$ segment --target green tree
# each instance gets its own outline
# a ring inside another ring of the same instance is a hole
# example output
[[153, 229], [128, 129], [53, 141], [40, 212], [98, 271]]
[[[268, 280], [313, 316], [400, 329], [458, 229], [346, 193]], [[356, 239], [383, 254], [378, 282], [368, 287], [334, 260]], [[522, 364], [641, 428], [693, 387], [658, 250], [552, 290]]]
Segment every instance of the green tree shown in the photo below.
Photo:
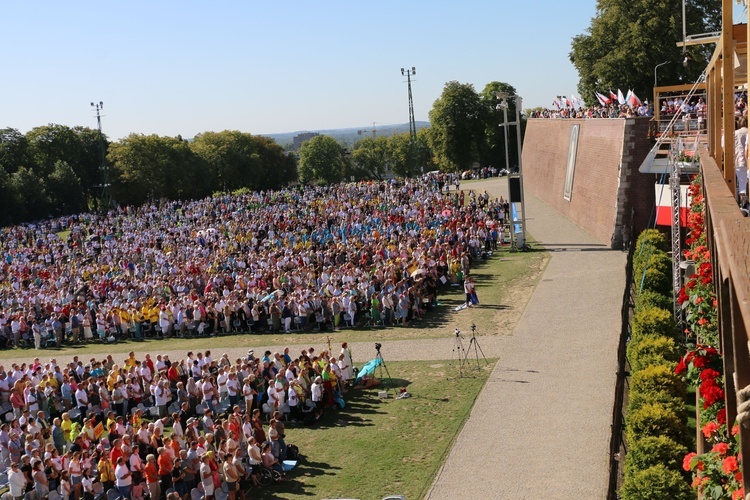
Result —
[[16, 193], [18, 204], [16, 213], [18, 214], [17, 221], [26, 220], [32, 220], [44, 218], [50, 215], [49, 211], [50, 205], [49, 199], [47, 195], [44, 182], [40, 182], [39, 176], [30, 168], [24, 167], [20, 167], [10, 178], [9, 184], [12, 191]]
[[428, 172], [436, 169], [437, 166], [434, 160], [432, 149], [431, 149], [429, 140], [430, 128], [422, 128], [417, 131], [417, 149], [418, 163], [424, 172]]
[[[292, 182], [297, 180], [297, 165], [295, 156], [287, 152], [271, 138], [260, 136], [252, 136], [255, 144], [261, 164], [261, 172], [254, 189], [278, 189]], [[252, 187], [251, 183], [248, 187]]]
[[45, 177], [51, 174], [57, 161], [62, 160], [67, 162], [72, 166], [79, 162], [82, 152], [81, 142], [79, 136], [71, 127], [55, 124], [50, 124], [45, 126], [35, 127], [26, 134], [29, 146], [29, 151], [33, 160], [33, 165], [30, 165], [38, 175]]
[[[695, 81], [705, 66], [713, 45], [688, 48], [693, 61], [686, 68], [682, 64], [682, 49], [674, 44], [682, 38], [681, 0], [598, 0], [596, 14], [586, 32], [573, 38], [570, 59], [578, 71], [580, 80], [577, 88], [588, 105], [596, 103], [595, 91], [621, 90], [631, 89], [644, 100], [652, 94], [654, 67], [664, 61], [672, 62], [659, 69], [660, 83], [670, 85]], [[721, 22], [721, 0], [686, 0], [687, 34], [695, 34], [718, 30]]]
[[205, 132], [197, 135], [190, 145], [191, 150], [201, 157], [208, 167], [208, 176], [206, 180], [210, 185], [212, 191], [232, 191], [242, 187], [256, 188], [253, 184], [257, 181], [261, 171], [261, 162], [252, 135], [236, 131], [225, 130], [221, 132]]
[[484, 108], [480, 98], [471, 84], [462, 84], [456, 81], [452, 81], [445, 84], [442, 94], [435, 102], [429, 116], [431, 124], [430, 143], [436, 162], [441, 170], [448, 171], [470, 168], [472, 163], [477, 160], [483, 140], [484, 130]]
[[365, 178], [382, 180], [388, 166], [388, 153], [389, 147], [388, 138], [382, 136], [376, 138], [366, 137], [357, 142], [352, 153], [352, 160], [355, 172], [354, 175], [358, 178]]
[[299, 168], [300, 180], [305, 183], [318, 183], [325, 184], [338, 182], [343, 179], [347, 166], [347, 161], [344, 148], [335, 141], [331, 136], [319, 135], [302, 144], [299, 150]]
[[13, 174], [22, 166], [30, 167], [33, 161], [30, 156], [29, 151], [28, 141], [25, 135], [13, 128], [0, 129], [0, 169], [4, 169], [9, 174]]
[[70, 165], [63, 160], [59, 160], [55, 164], [53, 171], [46, 181], [46, 190], [49, 196], [51, 212], [56, 215], [69, 214], [84, 211], [86, 208], [86, 199], [81, 187], [80, 180]]
[[22, 203], [11, 182], [11, 176], [4, 168], [0, 168], [0, 225], [8, 225], [14, 222], [21, 221], [22, 213], [21, 207]]
[[[508, 165], [506, 165], [505, 150], [505, 132], [502, 126], [504, 117], [503, 110], [496, 108], [501, 101], [497, 96], [497, 92], [503, 92], [509, 95], [516, 95], [516, 89], [508, 83], [493, 81], [486, 85], [480, 95], [485, 112], [485, 122], [484, 139], [482, 153], [482, 163], [501, 168], [518, 165], [518, 151], [515, 127], [508, 127]], [[507, 114], [508, 122], [514, 122], [516, 118], [516, 99], [507, 99]]]
[[210, 186], [200, 177], [205, 165], [200, 157], [192, 152], [187, 142], [178, 137], [163, 137], [156, 135], [131, 134], [110, 146], [107, 159], [112, 166], [113, 178], [113, 191], [116, 199], [126, 204], [140, 204], [150, 198], [167, 198], [174, 199], [189, 198], [206, 195], [210, 192]]

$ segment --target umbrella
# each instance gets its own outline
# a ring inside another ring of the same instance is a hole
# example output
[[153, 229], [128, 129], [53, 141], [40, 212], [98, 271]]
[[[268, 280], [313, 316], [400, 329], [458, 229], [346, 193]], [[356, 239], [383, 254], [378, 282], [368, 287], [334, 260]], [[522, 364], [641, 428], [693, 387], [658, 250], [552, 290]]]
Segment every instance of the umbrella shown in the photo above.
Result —
[[452, 211], [450, 209], [446, 209], [442, 211], [442, 215], [447, 217], [448, 216], [452, 215]]
[[278, 294], [282, 293], [282, 290], [276, 290], [273, 292], [261, 299], [262, 302], [265, 302], [274, 297]]
[[411, 273], [411, 277], [414, 277], [421, 274], [424, 274], [428, 271], [425, 269], [419, 268], [421, 269], [417, 269]]
[[375, 358], [366, 363], [360, 370], [357, 375], [356, 380], [358, 383], [363, 376], [371, 375], [379, 365], [380, 366], [382, 362], [382, 358]]

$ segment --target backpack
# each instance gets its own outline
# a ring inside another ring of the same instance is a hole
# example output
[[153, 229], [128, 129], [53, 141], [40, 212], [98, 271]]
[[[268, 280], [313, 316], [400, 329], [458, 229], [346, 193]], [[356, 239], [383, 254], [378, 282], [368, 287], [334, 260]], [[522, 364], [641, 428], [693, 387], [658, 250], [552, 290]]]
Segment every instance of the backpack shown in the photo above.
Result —
[[286, 458], [288, 460], [298, 460], [299, 458], [299, 450], [297, 446], [293, 444], [291, 444], [287, 446]]

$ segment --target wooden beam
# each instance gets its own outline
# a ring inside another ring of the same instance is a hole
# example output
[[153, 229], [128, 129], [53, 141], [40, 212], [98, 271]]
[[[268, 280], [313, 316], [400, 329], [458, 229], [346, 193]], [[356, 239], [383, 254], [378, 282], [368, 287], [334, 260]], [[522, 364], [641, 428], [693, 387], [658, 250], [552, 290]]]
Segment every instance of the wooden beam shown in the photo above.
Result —
[[732, 16], [734, 0], [722, 0], [722, 36], [721, 40], [722, 66], [722, 122], [724, 145], [723, 150], [724, 154], [721, 167], [724, 173], [724, 177], [732, 192], [734, 192], [735, 179], [734, 168], [734, 133], [735, 127], [734, 78], [734, 29]]

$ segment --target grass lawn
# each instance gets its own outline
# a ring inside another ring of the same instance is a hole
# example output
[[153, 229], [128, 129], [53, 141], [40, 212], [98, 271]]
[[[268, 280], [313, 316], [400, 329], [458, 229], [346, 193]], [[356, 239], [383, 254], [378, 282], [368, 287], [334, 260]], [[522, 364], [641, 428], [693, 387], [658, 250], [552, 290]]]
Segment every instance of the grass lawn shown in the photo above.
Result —
[[476, 323], [478, 335], [503, 335], [511, 332], [527, 303], [549, 259], [548, 253], [544, 251], [512, 253], [505, 247], [488, 259], [478, 261], [472, 269], [481, 306], [457, 313], [453, 309], [464, 301], [463, 288], [458, 286], [444, 288], [439, 297], [440, 306], [418, 321], [413, 321], [409, 325], [385, 328], [363, 327], [332, 333], [278, 333], [225, 335], [213, 338], [205, 337], [182, 339], [151, 339], [143, 341], [123, 341], [113, 344], [103, 344], [99, 343], [36, 351], [32, 349], [15, 349], [0, 351], [0, 360], [29, 362], [35, 355], [44, 359], [52, 356], [57, 357], [59, 361], [66, 360], [75, 355], [83, 356], [107, 354], [114, 354], [116, 360], [131, 351], [153, 354], [157, 352], [258, 347], [273, 345], [316, 345], [325, 341], [325, 335], [330, 335], [333, 345], [342, 341], [371, 341], [434, 338], [450, 334], [456, 326], [463, 331], [469, 331], [469, 324]]
[[299, 446], [302, 457], [298, 466], [288, 474], [286, 482], [249, 492], [253, 498], [294, 498], [298, 497], [380, 499], [389, 494], [403, 495], [410, 500], [424, 497], [468, 415], [495, 362], [491, 359], [489, 366], [470, 371], [470, 377], [458, 378], [455, 364], [451, 367], [448, 362], [389, 362], [388, 367], [395, 387], [407, 387], [412, 398], [379, 400], [376, 389], [351, 391], [346, 395], [347, 405], [345, 409], [325, 417], [311, 428], [287, 428], [286, 442]]

